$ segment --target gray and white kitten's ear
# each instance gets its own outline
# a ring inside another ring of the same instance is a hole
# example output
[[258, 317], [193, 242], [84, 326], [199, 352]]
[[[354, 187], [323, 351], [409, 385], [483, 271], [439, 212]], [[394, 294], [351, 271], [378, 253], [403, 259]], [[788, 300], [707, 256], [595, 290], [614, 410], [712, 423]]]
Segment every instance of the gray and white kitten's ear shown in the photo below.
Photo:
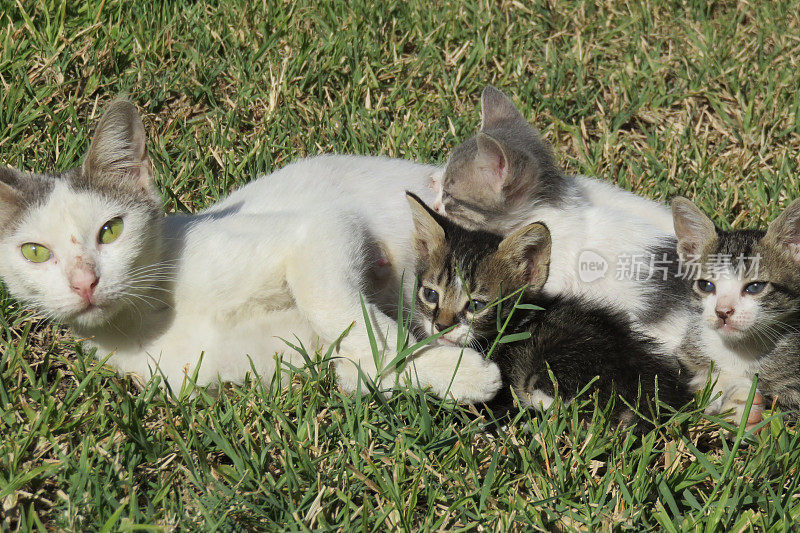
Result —
[[83, 165], [84, 178], [96, 185], [124, 188], [131, 191], [143, 191], [154, 195], [155, 189], [152, 180], [152, 170], [146, 147], [146, 135], [142, 121], [135, 106], [127, 100], [117, 99], [109, 105], [98, 125]]
[[768, 230], [764, 238], [766, 241], [771, 243], [790, 252], [794, 260], [800, 262], [800, 199], [796, 199], [769, 225]]
[[509, 165], [509, 160], [506, 152], [501, 143], [486, 133], [480, 132], [476, 138], [478, 150], [475, 159], [476, 168], [483, 178], [484, 183], [488, 184], [495, 193], [500, 193], [504, 187], [508, 182], [511, 172]]
[[535, 290], [540, 289], [545, 283], [549, 275], [549, 267], [551, 255], [551, 234], [546, 225], [540, 222], [535, 222], [520, 229], [503, 239], [498, 248], [497, 254], [501, 257], [503, 261], [512, 266], [517, 276]]
[[0, 168], [0, 226], [5, 226], [20, 207], [21, 200], [19, 192], [15, 185], [21, 176], [20, 172], [10, 168]]
[[443, 246], [445, 239], [445, 233], [443, 228], [437, 220], [437, 214], [430, 209], [413, 193], [407, 192], [406, 194], [411, 210], [415, 229], [413, 237], [415, 251], [420, 259], [427, 260], [430, 256], [433, 250]]
[[677, 250], [681, 257], [692, 256], [699, 256], [707, 243], [716, 238], [717, 235], [715, 225], [694, 203], [683, 197], [675, 197], [671, 203], [675, 233], [678, 239]]
[[512, 101], [503, 92], [488, 84], [483, 91], [481, 97], [481, 110], [482, 121], [481, 130], [483, 131], [497, 127], [502, 122], [512, 120], [525, 120]]

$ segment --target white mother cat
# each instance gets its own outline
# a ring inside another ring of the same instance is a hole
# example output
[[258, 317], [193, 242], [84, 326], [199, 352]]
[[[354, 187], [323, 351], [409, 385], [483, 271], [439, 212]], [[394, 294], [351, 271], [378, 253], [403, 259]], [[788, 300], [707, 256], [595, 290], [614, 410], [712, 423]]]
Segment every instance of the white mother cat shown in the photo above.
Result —
[[[222, 381], [240, 382], [252, 366], [268, 381], [276, 369], [276, 352], [284, 352], [291, 365], [302, 366], [304, 360], [281, 340], [300, 341], [310, 350], [331, 345], [352, 325], [338, 344], [336, 368], [341, 386], [352, 391], [358, 382], [358, 366], [373, 380], [378, 374], [363, 317], [359, 292], [369, 295], [367, 306], [386, 363], [394, 359], [398, 326], [379, 303], [397, 301], [401, 272], [413, 273], [414, 257], [410, 242], [413, 223], [404, 192], [409, 189], [428, 201], [434, 200], [429, 179], [435, 167], [382, 158], [327, 156], [300, 161], [243, 187], [224, 200], [196, 216], [163, 216], [152, 179], [142, 122], [132, 104], [116, 100], [102, 117], [83, 165], [58, 176], [34, 175], [0, 167], [0, 275], [13, 296], [32, 305], [49, 318], [67, 323], [78, 337], [90, 339], [101, 358], [112, 352], [109, 362], [121, 372], [132, 372], [146, 378], [160, 371], [172, 387], [180, 387], [188, 371], [191, 375], [203, 353], [198, 375], [200, 385]], [[489, 400], [501, 386], [498, 367], [473, 350], [439, 346], [417, 351], [404, 370], [414, 384], [468, 402]], [[391, 386], [397, 376], [390, 372], [381, 374], [381, 387]], [[408, 276], [406, 291], [409, 298], [414, 275]]]

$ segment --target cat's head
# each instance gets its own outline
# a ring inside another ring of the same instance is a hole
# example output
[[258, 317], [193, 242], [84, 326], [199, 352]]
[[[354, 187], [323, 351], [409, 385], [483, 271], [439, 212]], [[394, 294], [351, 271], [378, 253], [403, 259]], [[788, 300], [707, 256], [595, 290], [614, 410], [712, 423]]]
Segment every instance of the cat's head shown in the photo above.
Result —
[[492, 86], [487, 86], [482, 93], [482, 124], [479, 133], [455, 148], [450, 157], [437, 189], [439, 195], [434, 205], [436, 211], [469, 228], [481, 228], [504, 234], [527, 220], [532, 204], [558, 204], [563, 194], [564, 179], [549, 146], [526, 120], [507, 96]]
[[[548, 277], [551, 239], [549, 230], [543, 223], [532, 223], [504, 238], [489, 232], [466, 229], [446, 219], [429, 208], [412, 194], [408, 194], [415, 226], [414, 243], [417, 256], [416, 275], [418, 287], [414, 315], [415, 323], [422, 334], [429, 335], [454, 327], [439, 339], [445, 343], [463, 345], [479, 340], [491, 340], [497, 333], [496, 323], [498, 306], [494, 304], [500, 296], [507, 296], [519, 290], [535, 293], [541, 289]], [[504, 301], [504, 309], [509, 310], [515, 301]]]
[[136, 298], [137, 284], [143, 282], [147, 265], [158, 259], [160, 248], [162, 211], [161, 204], [151, 178], [151, 168], [145, 145], [145, 131], [135, 107], [129, 102], [118, 100], [111, 104], [99, 123], [89, 150], [81, 166], [61, 174], [47, 175], [32, 174], [0, 167], [0, 276], [13, 296], [31, 305], [50, 318], [83, 327], [95, 327], [109, 320], [125, 305], [126, 299]]
[[769, 227], [767, 231], [757, 230], [722, 231], [690, 201], [683, 198], [675, 198], [672, 203], [674, 222], [683, 271], [692, 278], [695, 297], [701, 306], [704, 323], [728, 342], [769, 342], [779, 331], [792, 328], [800, 307], [800, 200], [794, 201]]

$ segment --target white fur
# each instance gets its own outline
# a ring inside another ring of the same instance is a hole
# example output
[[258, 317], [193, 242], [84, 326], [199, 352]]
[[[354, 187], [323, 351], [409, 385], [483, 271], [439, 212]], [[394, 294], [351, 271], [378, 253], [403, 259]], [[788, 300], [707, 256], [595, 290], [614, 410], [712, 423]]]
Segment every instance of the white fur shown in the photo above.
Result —
[[576, 176], [576, 181], [589, 203], [595, 206], [608, 208], [618, 212], [623, 212], [645, 221], [659, 230], [662, 234], [674, 235], [673, 217], [670, 209], [666, 205], [648, 199], [595, 178], [580, 176]]
[[535, 389], [528, 394], [521, 396], [520, 400], [523, 405], [527, 407], [532, 407], [539, 410], [545, 410], [551, 406], [555, 399], [551, 396], [538, 389]]
[[[396, 302], [398, 286], [372, 287], [363, 279], [364, 243], [380, 242], [396, 279], [405, 271], [406, 291], [413, 285], [414, 253], [410, 242], [412, 222], [405, 191], [410, 190], [428, 202], [434, 199], [429, 177], [435, 168], [399, 160], [348, 156], [324, 156], [300, 161], [254, 181], [199, 215], [168, 217], [163, 229], [164, 256], [150, 259], [153, 271], [147, 291], [115, 294], [138, 265], [131, 264], [142, 245], [135, 237], [146, 229], [137, 226], [137, 213], [125, 213], [123, 235], [113, 243], [99, 247], [95, 241], [100, 225], [119, 214], [119, 206], [96, 194], [75, 192], [60, 184], [46, 203], [30, 213], [17, 231], [1, 243], [0, 273], [14, 294], [57, 318], [68, 319], [78, 336], [90, 338], [101, 358], [112, 352], [109, 362], [122, 372], [133, 372], [146, 378], [161, 371], [172, 387], [178, 387], [203, 357], [198, 376], [200, 384], [227, 381], [240, 382], [252, 366], [268, 381], [276, 369], [275, 352], [284, 352], [284, 362], [301, 367], [304, 361], [280, 339], [303, 343], [308, 350], [331, 345], [348, 327], [353, 326], [338, 346], [336, 368], [342, 388], [354, 390], [358, 381], [358, 367], [371, 378], [378, 378], [359, 299], [359, 291], [373, 289]], [[404, 374], [416, 385], [469, 402], [489, 400], [500, 387], [499, 369], [476, 351], [449, 346], [435, 346], [416, 353]], [[100, 280], [95, 296], [108, 305], [99, 319], [74, 316], [83, 304], [67, 285], [65, 264], [79, 255], [95, 259]], [[393, 359], [398, 325], [371, 299], [367, 305], [386, 364]], [[24, 241], [51, 245], [58, 260], [43, 265], [28, 263], [18, 251]], [[396, 376], [391, 373], [380, 375], [382, 387], [392, 385]], [[80, 236], [76, 245], [70, 237]]]

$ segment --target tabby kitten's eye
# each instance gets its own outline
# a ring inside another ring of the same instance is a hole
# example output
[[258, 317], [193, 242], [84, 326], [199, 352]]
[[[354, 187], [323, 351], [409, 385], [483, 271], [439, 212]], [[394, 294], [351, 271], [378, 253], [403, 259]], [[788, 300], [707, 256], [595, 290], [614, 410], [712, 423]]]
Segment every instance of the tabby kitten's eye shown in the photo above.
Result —
[[422, 297], [426, 302], [433, 304], [437, 304], [439, 300], [439, 296], [438, 292], [434, 290], [427, 287], [422, 287], [421, 291]]
[[480, 312], [487, 307], [487, 302], [480, 300], [473, 300], [467, 303], [465, 307], [465, 311], [476, 313]]
[[743, 292], [748, 294], [755, 295], [761, 293], [767, 287], [767, 282], [752, 282], [744, 287]]
[[121, 234], [124, 226], [123, 221], [120, 217], [116, 217], [105, 223], [100, 230], [98, 236], [98, 242], [102, 244], [108, 244], [116, 240]]
[[705, 293], [713, 293], [715, 290], [715, 285], [707, 280], [697, 280], [696, 285], [699, 291]]
[[51, 257], [51, 251], [46, 247], [42, 245], [34, 243], [26, 243], [21, 246], [21, 252], [24, 258], [33, 263], [42, 263], [48, 261]]

